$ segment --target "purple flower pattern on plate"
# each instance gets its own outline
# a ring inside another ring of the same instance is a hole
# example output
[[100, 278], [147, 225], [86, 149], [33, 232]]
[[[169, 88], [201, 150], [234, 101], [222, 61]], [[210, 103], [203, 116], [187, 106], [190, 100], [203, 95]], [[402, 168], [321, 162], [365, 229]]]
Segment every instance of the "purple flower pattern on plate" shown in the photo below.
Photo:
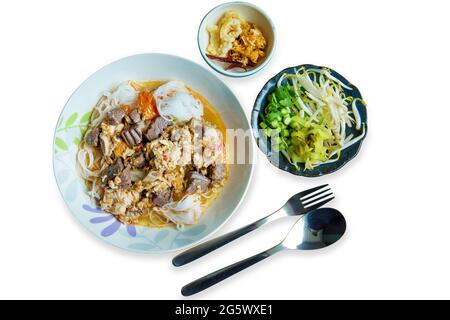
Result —
[[101, 232], [101, 237], [108, 237], [113, 235], [119, 230], [122, 225], [126, 227], [127, 233], [132, 237], [136, 237], [137, 232], [135, 226], [129, 225], [125, 225], [116, 219], [110, 214], [106, 213], [100, 208], [96, 207], [92, 207], [87, 204], [83, 204], [82, 207], [86, 211], [97, 214], [101, 214], [101, 216], [95, 217], [88, 221], [93, 224], [98, 224], [109, 223]]

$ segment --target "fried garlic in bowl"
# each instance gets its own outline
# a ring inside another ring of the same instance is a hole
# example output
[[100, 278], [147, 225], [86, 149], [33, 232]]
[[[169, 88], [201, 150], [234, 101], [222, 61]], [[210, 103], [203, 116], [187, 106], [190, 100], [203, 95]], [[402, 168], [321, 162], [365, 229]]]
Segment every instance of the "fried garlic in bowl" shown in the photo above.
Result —
[[243, 2], [229, 2], [221, 5], [211, 10], [204, 18], [199, 26], [198, 35], [198, 46], [201, 54], [206, 63], [216, 71], [224, 75], [232, 77], [244, 77], [252, 75], [263, 69], [269, 62], [273, 55], [276, 46], [275, 27], [267, 14], [255, 5]]

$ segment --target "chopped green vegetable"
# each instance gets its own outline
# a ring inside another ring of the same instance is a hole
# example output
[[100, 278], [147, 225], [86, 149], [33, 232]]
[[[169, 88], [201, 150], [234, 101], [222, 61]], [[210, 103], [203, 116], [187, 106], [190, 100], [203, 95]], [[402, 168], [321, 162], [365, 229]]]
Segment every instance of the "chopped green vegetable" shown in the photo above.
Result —
[[[361, 122], [361, 117], [358, 112], [357, 101], [365, 105], [362, 99], [346, 96], [344, 89], [353, 90], [333, 76], [329, 69], [307, 69], [302, 68], [294, 74], [283, 74], [274, 91], [268, 98], [269, 103], [261, 117], [260, 126], [266, 135], [271, 138], [273, 149], [278, 150], [298, 169], [300, 164], [304, 164], [305, 170], [309, 170], [321, 164], [334, 162], [339, 159], [341, 151], [362, 139], [365, 134], [365, 124]], [[353, 126], [362, 133], [356, 137], [352, 135], [346, 136], [346, 129]]]

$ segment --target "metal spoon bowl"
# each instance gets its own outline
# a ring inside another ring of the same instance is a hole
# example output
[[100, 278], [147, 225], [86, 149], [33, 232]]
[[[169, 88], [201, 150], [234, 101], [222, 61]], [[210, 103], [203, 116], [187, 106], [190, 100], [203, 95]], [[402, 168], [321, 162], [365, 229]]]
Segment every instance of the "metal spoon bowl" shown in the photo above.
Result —
[[188, 284], [182, 288], [181, 293], [185, 296], [189, 296], [204, 290], [217, 283], [261, 261], [278, 252], [286, 249], [295, 250], [315, 250], [327, 247], [338, 241], [344, 234], [346, 230], [346, 222], [344, 217], [338, 210], [330, 208], [322, 208], [310, 212], [301, 217], [294, 225], [282, 242], [271, 248], [246, 259], [235, 263], [196, 280]]

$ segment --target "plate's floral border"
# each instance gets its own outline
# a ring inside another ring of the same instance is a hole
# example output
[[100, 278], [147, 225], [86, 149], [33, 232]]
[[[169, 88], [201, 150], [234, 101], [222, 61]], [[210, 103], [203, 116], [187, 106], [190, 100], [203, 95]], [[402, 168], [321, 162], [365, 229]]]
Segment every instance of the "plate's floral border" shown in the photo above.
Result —
[[125, 228], [128, 235], [132, 237], [136, 237], [137, 232], [135, 226], [129, 225], [125, 225], [120, 222], [112, 215], [103, 211], [101, 208], [96, 207], [92, 207], [87, 204], [83, 204], [82, 207], [85, 211], [97, 215], [88, 221], [93, 224], [106, 224], [106, 226], [101, 232], [101, 237], [108, 237], [114, 235], [120, 228], [122, 226]]
[[[66, 120], [62, 115], [57, 125], [55, 136], [54, 145], [54, 153], [57, 154], [58, 152], [69, 151], [69, 145], [72, 144], [78, 146], [82, 138], [88, 127], [92, 111], [90, 111], [85, 113], [79, 117], [79, 114], [76, 112], [72, 113]], [[70, 143], [61, 137], [61, 133], [66, 133], [70, 130], [78, 130], [80, 134], [76, 134]]]

